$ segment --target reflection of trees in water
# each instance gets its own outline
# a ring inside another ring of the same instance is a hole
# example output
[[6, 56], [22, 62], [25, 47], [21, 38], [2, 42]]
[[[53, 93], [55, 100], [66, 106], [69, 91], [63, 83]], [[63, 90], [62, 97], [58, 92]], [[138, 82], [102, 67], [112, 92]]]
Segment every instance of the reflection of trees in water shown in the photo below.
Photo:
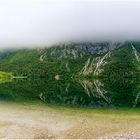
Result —
[[99, 80], [95, 79], [94, 82], [94, 84], [96, 88], [96, 90], [100, 98], [101, 97], [102, 98], [109, 103], [111, 102], [111, 99], [110, 98], [106, 96], [107, 92], [104, 88], [103, 82], [102, 84]]
[[133, 107], [136, 107], [137, 103], [138, 104], [140, 100], [140, 91], [136, 96], [135, 100], [134, 101]]
[[107, 98], [107, 94], [106, 96], [107, 92], [104, 88], [103, 82], [102, 84], [98, 79], [94, 79], [93, 81], [85, 80], [81, 80], [80, 83], [84, 89], [88, 96], [91, 97], [91, 96], [96, 98], [100, 98], [104, 99], [108, 104], [109, 102], [110, 104], [111, 100], [108, 96]]
[[139, 88], [139, 90], [137, 94], [136, 95], [133, 106], [134, 107], [138, 106], [136, 105], [139, 104], [140, 100], [140, 86], [138, 86]]
[[93, 94], [93, 88], [94, 90], [93, 85], [93, 83], [87, 80], [82, 80], [84, 81], [80, 81], [81, 84], [85, 91], [85, 94], [86, 92], [89, 97], [92, 96], [90, 94], [94, 95]]
[[70, 83], [67, 83], [66, 87], [65, 88], [65, 92], [68, 93], [69, 91]]
[[116, 79], [118, 80], [114, 79], [114, 80], [110, 79], [106, 80], [108, 79], [102, 79], [102, 80], [104, 84], [105, 89], [107, 90], [109, 95], [111, 99], [111, 103], [115, 106], [121, 107], [125, 106], [123, 107], [138, 107], [140, 104], [140, 88], [139, 79], [135, 78], [122, 78], [120, 79]]
[[123, 107], [138, 107], [140, 104], [140, 90], [139, 81], [138, 83], [137, 79], [129, 78], [127, 79], [111, 80], [107, 79], [101, 80], [103, 79], [95, 79], [92, 81], [85, 79], [87, 80], [81, 80], [80, 83], [82, 86], [86, 94], [91, 98], [103, 99], [105, 101], [109, 104], [114, 106]]
[[45, 102], [46, 98], [45, 94], [44, 94], [42, 91], [39, 95], [40, 100], [44, 102]]
[[71, 105], [90, 106], [109, 106], [107, 105], [113, 106], [111, 105], [118, 107], [138, 107], [140, 104], [140, 85], [138, 80], [134, 79], [125, 79], [124, 78], [117, 80], [101, 79], [87, 80], [89, 79], [80, 80], [79, 82], [66, 80], [67, 81], [51, 81], [45, 80], [47, 81], [39, 80], [26, 80], [20, 81], [22, 80], [16, 80], [12, 82], [8, 83], [5, 83], [1, 84], [0, 89], [0, 99], [3, 100], [11, 100], [15, 102], [18, 101], [24, 101], [22, 102], [29, 101], [38, 101], [38, 100], [46, 103], [50, 103], [63, 104]]
[[[40, 92], [39, 96], [38, 96], [41, 101], [48, 103], [65, 104], [70, 105], [87, 106], [108, 106], [109, 102], [110, 104], [110, 100], [106, 95], [105, 96], [106, 92], [103, 88], [103, 84], [97, 80], [91, 82], [87, 80], [83, 80], [85, 81], [81, 81], [81, 83], [73, 81], [59, 81], [59, 83], [55, 81], [52, 85], [55, 85], [55, 87], [53, 86], [48, 87], [47, 84], [45, 90], [42, 89], [42, 92]], [[82, 83], [83, 87], [81, 85]], [[84, 93], [86, 92], [87, 94]]]

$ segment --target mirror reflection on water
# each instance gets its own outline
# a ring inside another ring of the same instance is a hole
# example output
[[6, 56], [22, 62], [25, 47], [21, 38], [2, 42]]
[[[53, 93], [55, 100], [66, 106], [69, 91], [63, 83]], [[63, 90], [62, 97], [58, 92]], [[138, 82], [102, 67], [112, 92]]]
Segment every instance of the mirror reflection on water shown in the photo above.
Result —
[[27, 49], [12, 51], [8, 51], [1, 53], [0, 70], [0, 100], [4, 101], [23, 102], [36, 102], [38, 101], [44, 104], [56, 104], [73, 106], [102, 107], [139, 107], [140, 103], [140, 43], [135, 42], [115, 43], [110, 43], [104, 42], [102, 43], [73, 43], [53, 46], [49, 48], [35, 49]]
[[124, 79], [114, 80], [112, 81], [108, 79], [96, 79], [92, 80], [88, 79], [74, 80], [52, 80], [36, 79], [32, 80], [26, 79], [14, 79], [11, 81], [4, 82], [0, 83], [0, 100], [3, 101], [24, 102], [33, 102], [40, 101], [43, 103], [58, 104], [63, 105], [78, 106], [99, 107], [139, 107], [140, 105], [140, 84], [138, 80], [134, 78], [122, 78]]

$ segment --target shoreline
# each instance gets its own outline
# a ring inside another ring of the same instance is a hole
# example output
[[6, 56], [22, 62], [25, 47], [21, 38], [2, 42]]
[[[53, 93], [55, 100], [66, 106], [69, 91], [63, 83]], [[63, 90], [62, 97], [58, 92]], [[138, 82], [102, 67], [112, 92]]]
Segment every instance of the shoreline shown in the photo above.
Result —
[[113, 110], [87, 109], [70, 108], [59, 106], [59, 107], [51, 105], [46, 105], [27, 103], [24, 104], [7, 102], [1, 102], [0, 107], [0, 113], [1, 111], [0, 120], [0, 138], [7, 138], [5, 139], [11, 138], [15, 139], [22, 138], [28, 138], [32, 139], [37, 138], [37, 139], [52, 138], [64, 138], [68, 139], [87, 138], [109, 138], [123, 136], [123, 135], [127, 137], [127, 135], [133, 134], [137, 136], [140, 129], [140, 112], [131, 110]]

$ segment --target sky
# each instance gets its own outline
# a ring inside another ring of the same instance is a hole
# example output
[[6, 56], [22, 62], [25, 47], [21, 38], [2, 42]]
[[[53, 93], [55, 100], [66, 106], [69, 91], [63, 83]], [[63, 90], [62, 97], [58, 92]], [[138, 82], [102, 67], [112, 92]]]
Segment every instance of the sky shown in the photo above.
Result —
[[13, 47], [31, 47], [48, 46], [57, 43], [73, 41], [102, 41], [107, 40], [114, 41], [136, 40], [140, 40], [140, 0], [0, 0], [0, 48]]

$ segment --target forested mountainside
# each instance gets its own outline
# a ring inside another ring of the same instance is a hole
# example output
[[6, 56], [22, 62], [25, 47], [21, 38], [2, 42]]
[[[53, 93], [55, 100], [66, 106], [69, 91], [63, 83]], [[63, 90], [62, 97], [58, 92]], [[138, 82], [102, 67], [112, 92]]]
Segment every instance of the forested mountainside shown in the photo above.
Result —
[[[20, 101], [39, 101], [47, 103], [64, 104], [70, 105], [91, 106], [117, 106], [122, 107], [126, 106], [137, 107], [140, 105], [140, 96], [139, 92], [140, 88], [139, 84], [140, 82], [140, 42], [120, 42], [114, 43], [106, 42], [98, 43], [86, 42], [84, 43], [73, 43], [61, 44], [44, 48], [4, 50], [0, 52], [0, 95], [2, 100]], [[26, 78], [21, 79], [24, 75]], [[16, 79], [20, 77], [20, 80]]]
[[55, 79], [79, 77], [101, 77], [112, 78], [120, 76], [121, 77], [139, 77], [140, 61], [140, 42], [118, 42], [114, 43], [108, 42], [95, 43], [89, 42], [85, 42], [83, 43], [69, 43], [51, 46], [51, 47], [31, 49], [10, 50], [0, 52], [0, 71], [3, 71], [13, 73], [14, 76], [26, 76], [32, 78], [48, 78]]

